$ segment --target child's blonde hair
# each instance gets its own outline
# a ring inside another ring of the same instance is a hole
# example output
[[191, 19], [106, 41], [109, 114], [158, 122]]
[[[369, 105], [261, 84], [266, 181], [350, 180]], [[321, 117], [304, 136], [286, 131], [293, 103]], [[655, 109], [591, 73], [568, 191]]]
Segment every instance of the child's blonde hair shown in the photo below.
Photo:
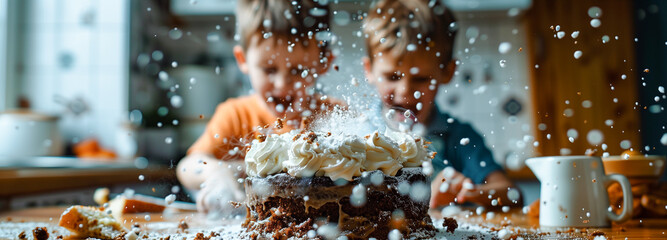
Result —
[[446, 64], [451, 61], [455, 35], [456, 33], [455, 20], [450, 11], [437, 0], [379, 0], [372, 6], [365, 21], [363, 29], [368, 36], [366, 40], [369, 58], [373, 59], [374, 55], [383, 52], [389, 52], [395, 56], [402, 57], [409, 51], [413, 51], [420, 47], [435, 53], [442, 59], [441, 64]]
[[[308, 44], [304, 39], [315, 39], [317, 32], [329, 31], [329, 20], [330, 16], [328, 4], [319, 4], [317, 0], [239, 0], [237, 4], [236, 19], [240, 43], [243, 48], [247, 49], [250, 40], [255, 34], [259, 34], [261, 40], [265, 38], [277, 36], [286, 38], [290, 41]], [[327, 41], [318, 41], [318, 45], [326, 50]]]

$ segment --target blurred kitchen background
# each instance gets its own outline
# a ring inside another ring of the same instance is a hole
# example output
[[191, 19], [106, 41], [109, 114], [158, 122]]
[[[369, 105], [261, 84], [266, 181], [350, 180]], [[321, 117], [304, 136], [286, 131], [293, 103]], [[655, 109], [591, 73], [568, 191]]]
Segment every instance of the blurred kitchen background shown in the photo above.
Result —
[[[174, 191], [183, 200], [187, 199], [174, 177], [173, 167], [203, 130], [217, 104], [228, 98], [248, 94], [251, 86], [236, 66], [231, 50], [235, 42], [235, 0], [0, 0], [0, 112], [0, 185], [0, 209], [88, 201], [90, 190], [100, 186], [113, 186], [112, 193], [130, 188], [159, 197]], [[664, 86], [667, 75], [667, 12], [667, 2], [656, 0], [563, 1], [549, 0], [444, 0], [456, 16], [458, 32], [455, 53], [459, 65], [454, 81], [442, 87], [437, 100], [440, 108], [473, 125], [484, 136], [496, 159], [522, 187], [528, 204], [537, 196], [535, 179], [523, 163], [526, 158], [543, 155], [583, 155], [589, 149], [616, 155], [630, 148], [649, 154], [665, 155], [667, 142]], [[325, 92], [338, 97], [345, 92], [337, 90], [338, 85], [349, 86], [352, 78], [365, 79], [360, 59], [366, 54], [361, 26], [369, 1], [328, 0], [332, 13], [333, 52], [341, 72], [320, 77]], [[70, 156], [82, 151], [93, 159], [111, 159], [103, 162], [79, 160]], [[67, 156], [63, 158], [34, 158], [43, 155]], [[60, 200], [44, 201], [46, 194]], [[40, 133], [26, 133], [39, 127]], [[86, 169], [84, 174], [72, 168]]]

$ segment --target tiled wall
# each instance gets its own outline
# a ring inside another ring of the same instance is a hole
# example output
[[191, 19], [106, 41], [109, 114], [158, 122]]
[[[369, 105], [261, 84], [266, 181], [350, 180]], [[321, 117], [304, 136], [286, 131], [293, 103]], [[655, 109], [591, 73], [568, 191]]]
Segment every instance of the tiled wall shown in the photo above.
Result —
[[[481, 13], [476, 13], [476, 17], [471, 19], [463, 16], [458, 16], [458, 32], [455, 52], [455, 56], [460, 62], [453, 80], [449, 84], [442, 86], [437, 97], [437, 101], [441, 109], [450, 113], [461, 120], [471, 123], [476, 130], [484, 136], [487, 146], [492, 148], [496, 161], [510, 167], [520, 167], [524, 159], [533, 155], [534, 134], [529, 75], [529, 67], [528, 50], [526, 44], [526, 31], [520, 24], [517, 17], [512, 17], [502, 14], [489, 17]], [[499, 50], [499, 45], [504, 42], [511, 44], [511, 48], [503, 55]], [[501, 60], [505, 60], [502, 68]]]
[[[61, 128], [68, 142], [76, 141], [90, 137], [98, 137], [104, 146], [113, 147], [115, 140], [115, 132], [127, 117], [128, 51], [129, 2], [125, 0], [106, 1], [102, 0], [31, 0], [23, 2], [26, 11], [19, 24], [18, 34], [22, 36], [21, 57], [17, 72], [18, 92], [29, 100], [34, 111], [61, 115]], [[87, 107], [87, 111], [77, 115], [70, 112], [61, 104], [55, 102], [56, 97], [69, 101], [79, 98]]]

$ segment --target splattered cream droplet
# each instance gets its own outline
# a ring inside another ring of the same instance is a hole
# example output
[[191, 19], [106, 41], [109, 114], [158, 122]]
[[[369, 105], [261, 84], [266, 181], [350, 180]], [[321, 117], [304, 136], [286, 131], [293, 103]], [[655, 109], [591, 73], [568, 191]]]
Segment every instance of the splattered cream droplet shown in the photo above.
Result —
[[601, 21], [598, 19], [593, 19], [590, 21], [590, 25], [594, 28], [598, 28], [601, 24]]
[[502, 54], [504, 54], [508, 53], [511, 49], [512, 46], [511, 43], [507, 42], [501, 42], [498, 47], [498, 51]]
[[565, 35], [565, 32], [564, 31], [561, 31], [557, 32], [557, 37], [558, 39], [562, 39]]

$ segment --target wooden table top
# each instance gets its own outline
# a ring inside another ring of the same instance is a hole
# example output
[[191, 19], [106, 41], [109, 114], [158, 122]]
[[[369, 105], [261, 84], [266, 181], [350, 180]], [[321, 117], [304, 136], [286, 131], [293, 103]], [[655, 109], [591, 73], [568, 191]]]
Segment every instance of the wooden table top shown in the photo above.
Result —
[[[457, 221], [473, 225], [477, 225], [496, 230], [503, 227], [516, 231], [519, 230], [525, 234], [518, 234], [526, 238], [533, 238], [538, 236], [542, 239], [582, 239], [592, 238], [591, 234], [596, 231], [604, 233], [605, 237], [609, 239], [667, 239], [667, 219], [633, 219], [620, 224], [613, 222], [611, 228], [540, 228], [538, 218], [529, 216], [523, 213], [519, 210], [512, 210], [508, 213], [496, 212], [491, 213], [492, 217], [489, 218], [485, 212], [481, 215], [473, 214], [474, 210], [468, 211], [464, 211], [453, 216]], [[432, 217], [436, 219], [440, 218], [440, 212], [431, 210], [430, 213]]]
[[[566, 229], [551, 229], [539, 228], [538, 220], [527, 216], [519, 211], [512, 211], [508, 213], [493, 213], [493, 218], [488, 218], [486, 214], [478, 215], [474, 214], [466, 216], [468, 211], [453, 216], [459, 222], [459, 230], [465, 235], [437, 235], [452, 239], [474, 235], [476, 231], [486, 232], [491, 234], [475, 235], [481, 239], [491, 239], [497, 236], [498, 230], [505, 228], [526, 239], [592, 239], [591, 232], [601, 231], [607, 239], [667, 239], [667, 219], [652, 219], [632, 220], [622, 224], [615, 224], [610, 228]], [[193, 232], [200, 231], [207, 235], [211, 230], [221, 231], [225, 226], [234, 226], [238, 229], [243, 219], [239, 218], [226, 220], [206, 221], [202, 214], [194, 212], [171, 212], [173, 213], [150, 214], [125, 214], [123, 224], [129, 228], [135, 223], [139, 223], [144, 229], [151, 228], [155, 231], [160, 231], [164, 233], [176, 233], [176, 227], [179, 221], [186, 219]], [[3, 224], [5, 228], [16, 225], [6, 225], [13, 223], [19, 223], [23, 221], [32, 222], [38, 222], [50, 225], [53, 230], [61, 214], [67, 208], [63, 207], [49, 207], [47, 208], [36, 208], [0, 213], [0, 239], [7, 236], [2, 236]], [[430, 214], [436, 219], [435, 224], [442, 223], [437, 220], [441, 219], [439, 212], [431, 211]], [[25, 225], [32, 228], [24, 229], [28, 232], [35, 226]]]

